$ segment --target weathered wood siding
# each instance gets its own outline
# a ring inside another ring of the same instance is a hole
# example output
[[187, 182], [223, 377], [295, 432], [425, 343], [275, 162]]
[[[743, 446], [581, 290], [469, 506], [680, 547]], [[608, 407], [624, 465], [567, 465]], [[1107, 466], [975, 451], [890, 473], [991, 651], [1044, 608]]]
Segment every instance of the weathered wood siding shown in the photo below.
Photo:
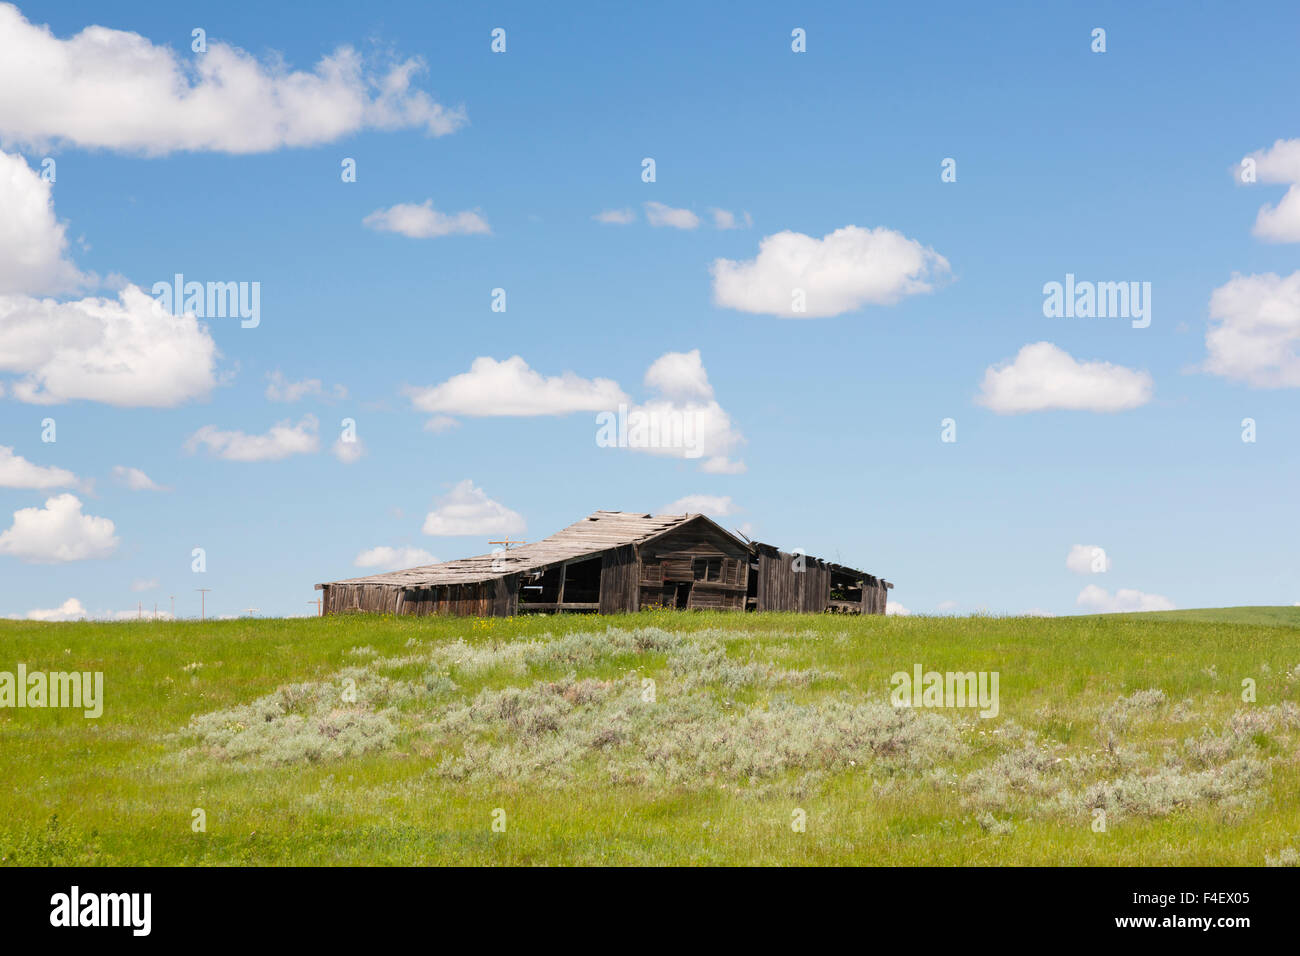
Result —
[[599, 601], [599, 614], [611, 614], [638, 610], [640, 565], [636, 547], [628, 545], [606, 551], [602, 558]]
[[346, 613], [351, 611], [396, 614], [401, 589], [385, 585], [366, 584], [364, 585], [328, 585], [323, 588], [322, 614]]
[[748, 579], [749, 554], [746, 548], [730, 536], [719, 533], [706, 523], [699, 522], [668, 533], [642, 545], [640, 549], [640, 586], [639, 607], [676, 606], [681, 592], [686, 594], [686, 607], [693, 609], [743, 610]]
[[790, 611], [820, 613], [826, 610], [830, 594], [831, 573], [825, 562], [809, 556], [783, 552], [769, 546], [760, 546], [758, 550], [758, 580], [756, 609], [760, 611]]

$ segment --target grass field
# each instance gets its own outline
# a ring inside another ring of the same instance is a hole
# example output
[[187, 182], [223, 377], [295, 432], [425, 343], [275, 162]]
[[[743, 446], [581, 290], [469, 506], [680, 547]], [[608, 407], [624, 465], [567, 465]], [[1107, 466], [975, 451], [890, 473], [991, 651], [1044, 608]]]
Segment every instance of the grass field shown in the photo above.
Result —
[[[1300, 608], [1235, 608], [1148, 614], [1053, 618], [848, 617], [651, 612], [614, 618], [412, 619], [349, 617], [158, 623], [0, 623], [0, 671], [103, 671], [106, 703], [98, 720], [71, 709], [0, 709], [0, 859], [6, 864], [1166, 864], [1259, 865], [1296, 862], [1300, 839]], [[924, 670], [999, 673], [999, 714], [987, 720], [961, 708], [894, 708], [890, 702], [892, 673]], [[1242, 701], [1244, 679], [1254, 681], [1255, 701]]]

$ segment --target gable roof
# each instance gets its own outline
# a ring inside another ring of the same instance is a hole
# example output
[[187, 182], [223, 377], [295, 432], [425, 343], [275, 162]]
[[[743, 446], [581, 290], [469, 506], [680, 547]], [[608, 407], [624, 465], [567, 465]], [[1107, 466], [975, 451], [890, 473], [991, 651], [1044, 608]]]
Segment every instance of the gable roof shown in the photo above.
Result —
[[695, 521], [703, 521], [744, 547], [748, 545], [704, 515], [694, 514], [668, 516], [600, 510], [542, 540], [495, 553], [408, 569], [325, 583], [357, 585], [364, 584], [406, 587], [475, 583], [500, 578], [523, 571], [541, 570], [559, 563], [600, 553], [615, 547], [646, 542]]

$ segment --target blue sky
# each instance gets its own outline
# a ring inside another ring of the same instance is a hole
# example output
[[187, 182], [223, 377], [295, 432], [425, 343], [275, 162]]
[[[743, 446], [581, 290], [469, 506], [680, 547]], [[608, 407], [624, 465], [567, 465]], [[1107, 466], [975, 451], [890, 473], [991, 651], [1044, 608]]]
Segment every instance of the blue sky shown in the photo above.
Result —
[[[0, 12], [0, 144], [12, 183], [0, 191], [0, 385], [0, 615], [107, 616], [145, 605], [194, 616], [204, 586], [209, 615], [308, 613], [315, 582], [368, 573], [419, 551], [444, 559], [485, 552], [502, 533], [535, 541], [593, 510], [704, 510], [755, 537], [855, 565], [894, 581], [896, 611], [1044, 613], [1297, 602], [1300, 200], [1285, 202], [1300, 175], [1293, 46], [1300, 19], [1293, 6], [1071, 4], [873, 9], [860, 5], [495, 5], [321, 4], [301, 18], [262, 4], [30, 4]], [[260, 283], [260, 324], [216, 316], [114, 326], [87, 299], [121, 305], [124, 284], [144, 291], [180, 272], [189, 280]], [[701, 459], [596, 445], [596, 414], [616, 392], [635, 405], [657, 400], [707, 416], [713, 441]], [[1045, 317], [1043, 286], [1070, 273], [1085, 281], [1151, 283], [1151, 320]], [[357, 71], [303, 102], [290, 94], [343, 46], [356, 51]], [[786, 290], [797, 285], [835, 314], [793, 315]], [[267, 397], [274, 374], [280, 383], [320, 382], [295, 402]], [[497, 379], [470, 371], [517, 355], [528, 372]], [[1066, 560], [1076, 546], [1105, 549], [1103, 573]], [[345, 418], [354, 420], [360, 456], [332, 453]], [[134, 490], [114, 468], [138, 469], [163, 490]], [[416, 58], [409, 85], [385, 96], [380, 87]], [[107, 362], [93, 390], [77, 380], [83, 363]], [[1242, 158], [1254, 157], [1258, 181], [1239, 183]], [[631, 223], [599, 222], [599, 213], [626, 210]], [[191, 50], [193, 28], [206, 30], [207, 52]], [[791, 50], [793, 28], [806, 30], [806, 53]], [[496, 27], [507, 31], [504, 54], [489, 48]], [[343, 159], [356, 160], [356, 182], [341, 181]], [[956, 160], [956, 182], [941, 181], [943, 159]], [[956, 442], [940, 441], [945, 418], [956, 420]], [[55, 182], [38, 179], [46, 157], [56, 161]], [[730, 212], [737, 228], [718, 228], [713, 209]], [[206, 572], [192, 571], [193, 548], [205, 549]], [[720, 292], [718, 260], [737, 280]]]

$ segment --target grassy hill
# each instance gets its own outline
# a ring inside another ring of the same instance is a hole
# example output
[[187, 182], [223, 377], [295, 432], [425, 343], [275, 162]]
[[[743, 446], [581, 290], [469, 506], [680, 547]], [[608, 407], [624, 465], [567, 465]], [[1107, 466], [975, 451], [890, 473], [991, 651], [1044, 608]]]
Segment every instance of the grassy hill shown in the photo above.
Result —
[[[65, 709], [0, 709], [0, 860], [7, 864], [585, 864], [589, 863], [916, 864], [1241, 864], [1295, 861], [1300, 837], [1300, 608], [1232, 608], [1150, 614], [1051, 618], [903, 618], [653, 612], [613, 618], [417, 619], [350, 617], [158, 623], [0, 623], [0, 671], [103, 671], [106, 702], [98, 720]], [[999, 673], [999, 714], [986, 720], [969, 708], [893, 708], [891, 674], [926, 670]], [[1242, 701], [1245, 679], [1254, 682], [1255, 701]]]

